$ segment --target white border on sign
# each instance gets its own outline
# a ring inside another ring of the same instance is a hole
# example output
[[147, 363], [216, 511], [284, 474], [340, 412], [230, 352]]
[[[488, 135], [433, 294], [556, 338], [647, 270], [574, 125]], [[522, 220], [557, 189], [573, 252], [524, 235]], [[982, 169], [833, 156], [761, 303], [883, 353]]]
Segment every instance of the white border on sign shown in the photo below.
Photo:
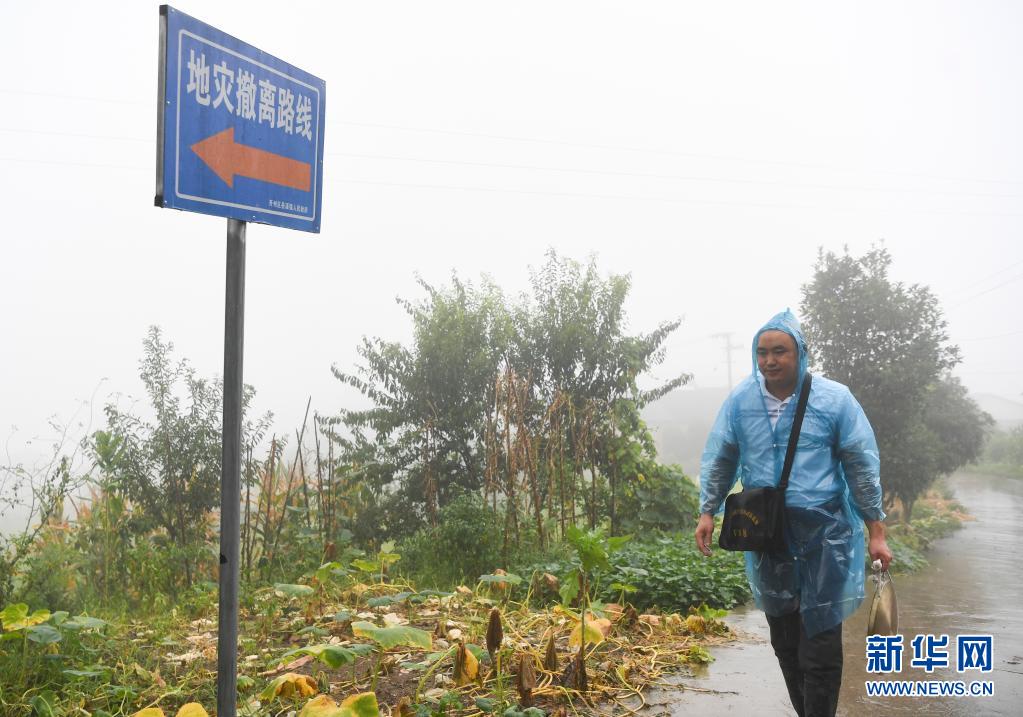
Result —
[[220, 45], [185, 29], [180, 29], [178, 35], [178, 64], [175, 70], [177, 74], [177, 84], [175, 134], [175, 193], [178, 197], [200, 202], [243, 209], [268, 214], [314, 222], [317, 215], [317, 185], [318, 171], [312, 171], [312, 216], [279, 211], [254, 206], [197, 196], [182, 194], [179, 189], [180, 159], [180, 125], [182, 58], [182, 40], [185, 35], [294, 82], [316, 93], [317, 102], [316, 109], [316, 133], [314, 145], [314, 164], [319, 165], [319, 139], [321, 98], [319, 88], [286, 74], [275, 68], [268, 66], [229, 48]]

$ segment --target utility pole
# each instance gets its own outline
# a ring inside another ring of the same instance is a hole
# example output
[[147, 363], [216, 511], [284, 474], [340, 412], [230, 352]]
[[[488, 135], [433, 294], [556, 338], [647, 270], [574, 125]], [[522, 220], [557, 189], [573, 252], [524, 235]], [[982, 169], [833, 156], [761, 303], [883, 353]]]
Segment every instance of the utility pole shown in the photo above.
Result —
[[742, 344], [736, 343], [732, 343], [731, 339], [733, 332], [712, 333], [711, 338], [719, 338], [724, 339], [726, 358], [728, 370], [728, 382], [729, 390], [733, 388], [732, 371], [732, 351], [742, 348]]

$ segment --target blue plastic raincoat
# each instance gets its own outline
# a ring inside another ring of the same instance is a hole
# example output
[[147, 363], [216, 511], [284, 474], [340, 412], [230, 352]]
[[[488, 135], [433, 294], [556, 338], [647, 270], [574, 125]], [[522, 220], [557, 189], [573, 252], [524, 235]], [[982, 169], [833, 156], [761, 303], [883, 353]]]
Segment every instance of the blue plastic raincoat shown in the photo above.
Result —
[[[757, 606], [773, 617], [800, 609], [806, 631], [810, 636], [838, 625], [857, 609], [864, 596], [864, 541], [863, 520], [883, 520], [879, 474], [880, 462], [874, 434], [864, 412], [845, 385], [814, 375], [786, 495], [786, 533], [789, 555], [745, 552], [747, 575]], [[744, 487], [776, 486], [779, 482], [797, 401], [790, 399], [773, 430], [768, 415], [763, 381], [757, 367], [756, 348], [760, 334], [771, 329], [787, 332], [796, 340], [799, 358], [796, 398], [807, 371], [807, 351], [797, 318], [787, 310], [776, 315], [759, 330], [753, 341], [753, 374], [733, 390], [722, 407], [709, 436], [701, 461], [701, 512], [716, 514], [738, 479]]]

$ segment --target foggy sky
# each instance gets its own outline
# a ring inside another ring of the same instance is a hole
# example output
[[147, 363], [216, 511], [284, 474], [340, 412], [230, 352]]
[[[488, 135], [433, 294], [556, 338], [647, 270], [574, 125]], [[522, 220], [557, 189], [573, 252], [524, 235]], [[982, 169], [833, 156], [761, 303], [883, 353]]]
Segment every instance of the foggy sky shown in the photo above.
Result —
[[[735, 380], [750, 370], [748, 342], [762, 321], [786, 306], [796, 309], [819, 247], [861, 253], [882, 239], [894, 257], [894, 279], [929, 285], [939, 296], [965, 360], [957, 373], [971, 390], [1023, 401], [1023, 328], [1017, 314], [1023, 298], [1021, 95], [1021, 7], [1012, 2], [820, 3], [274, 3], [248, 1], [178, 3], [174, 7], [325, 79], [327, 85], [322, 234], [315, 235], [249, 225], [244, 376], [257, 390], [256, 409], [275, 411], [277, 433], [294, 434], [309, 395], [315, 410], [329, 414], [358, 400], [329, 373], [332, 362], [351, 370], [361, 335], [407, 339], [410, 324], [394, 297], [421, 298], [415, 274], [434, 284], [487, 274], [511, 295], [528, 288], [528, 267], [542, 265], [547, 247], [581, 260], [595, 252], [600, 270], [631, 274], [630, 327], [643, 332], [676, 315], [685, 319], [656, 378], [692, 371], [697, 387], [727, 384], [724, 345], [710, 334], [733, 331]], [[225, 219], [154, 208], [158, 3], [134, 2], [3, 4], [0, 95], [0, 204], [5, 218], [0, 265], [0, 434], [13, 461], [34, 459], [33, 436], [50, 436], [45, 419], [87, 421], [79, 403], [94, 396], [92, 429], [102, 425], [102, 406], [114, 391], [139, 397], [138, 364], [147, 327], [155, 323], [204, 377], [222, 373]]]

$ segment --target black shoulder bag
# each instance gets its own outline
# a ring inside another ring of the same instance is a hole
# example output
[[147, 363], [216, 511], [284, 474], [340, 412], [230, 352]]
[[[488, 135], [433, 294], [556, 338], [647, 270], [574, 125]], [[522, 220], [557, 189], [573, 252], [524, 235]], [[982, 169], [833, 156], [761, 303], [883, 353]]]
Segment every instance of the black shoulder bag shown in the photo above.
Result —
[[780, 482], [777, 487], [744, 488], [741, 492], [732, 494], [726, 497], [724, 515], [718, 544], [722, 549], [736, 551], [752, 551], [776, 553], [784, 552], [786, 548], [785, 531], [785, 493], [788, 483], [811, 385], [811, 376], [808, 372], [804, 380], [791, 430]]

